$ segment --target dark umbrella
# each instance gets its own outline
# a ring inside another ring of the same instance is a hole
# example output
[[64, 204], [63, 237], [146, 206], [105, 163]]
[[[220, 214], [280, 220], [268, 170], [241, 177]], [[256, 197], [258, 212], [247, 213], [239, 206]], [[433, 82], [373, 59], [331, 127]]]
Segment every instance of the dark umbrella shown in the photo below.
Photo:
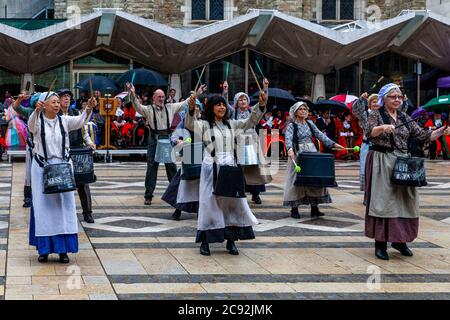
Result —
[[340, 112], [350, 111], [347, 106], [343, 103], [337, 101], [331, 100], [323, 100], [316, 101], [314, 109], [315, 111], [319, 111], [330, 110], [332, 114], [336, 114]]
[[[269, 98], [270, 100], [270, 98], [290, 101], [290, 102], [294, 102], [296, 101], [293, 95], [288, 91], [283, 89], [277, 88], [269, 88], [268, 92]], [[259, 92], [257, 92], [253, 94], [253, 97], [257, 99], [259, 96]]]
[[310, 100], [304, 98], [298, 97], [294, 98], [298, 101], [300, 101], [305, 102], [310, 109], [314, 109], [315, 105], [314, 102], [313, 102]]
[[113, 92], [118, 90], [117, 84], [112, 80], [109, 78], [102, 76], [92, 76], [78, 83], [75, 87], [76, 88], [81, 89], [85, 91], [90, 92], [90, 80], [92, 80], [92, 86], [93, 90], [97, 90], [103, 92]]
[[134, 85], [144, 85], [160, 87], [161, 86], [167, 86], [168, 84], [167, 80], [160, 74], [158, 72], [150, 70], [143, 68], [138, 69], [130, 70], [120, 75], [117, 81], [120, 85], [124, 85], [127, 82], [133, 82]]

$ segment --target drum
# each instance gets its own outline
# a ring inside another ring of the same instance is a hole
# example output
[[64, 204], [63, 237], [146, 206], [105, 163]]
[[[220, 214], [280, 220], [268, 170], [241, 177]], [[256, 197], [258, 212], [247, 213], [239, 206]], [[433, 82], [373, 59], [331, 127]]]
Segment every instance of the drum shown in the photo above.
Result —
[[43, 194], [51, 194], [67, 192], [76, 190], [76, 185], [74, 176], [71, 164], [67, 162], [61, 162], [63, 163], [52, 164], [48, 164], [44, 166], [43, 170], [44, 190]]
[[172, 147], [168, 136], [159, 136], [157, 140], [157, 144], [156, 148], [154, 161], [160, 163], [173, 163], [174, 161], [172, 158]]
[[245, 189], [245, 181], [243, 173], [242, 167], [238, 166], [220, 166], [220, 170], [217, 170], [217, 166], [214, 162], [213, 167], [213, 181], [214, 189], [213, 194], [217, 196], [229, 197], [234, 198], [246, 198]]
[[255, 166], [259, 165], [258, 150], [258, 146], [252, 135], [243, 135], [239, 140], [239, 144], [237, 156], [238, 160], [238, 164], [242, 166]]
[[80, 148], [76, 149], [70, 149], [70, 156], [73, 162], [73, 168], [75, 180], [77, 185], [84, 185], [92, 183], [96, 181], [96, 178], [94, 173], [93, 154], [93, 150], [90, 148]]
[[182, 160], [182, 171], [181, 180], [195, 180], [200, 178], [201, 169], [203, 158], [203, 142], [197, 142], [193, 143], [188, 143], [183, 146], [182, 155], [183, 155]]
[[337, 184], [335, 180], [335, 167], [333, 154], [310, 152], [302, 152], [298, 154], [297, 163], [301, 168], [301, 172], [297, 174], [294, 184], [295, 186], [316, 187], [337, 187]]

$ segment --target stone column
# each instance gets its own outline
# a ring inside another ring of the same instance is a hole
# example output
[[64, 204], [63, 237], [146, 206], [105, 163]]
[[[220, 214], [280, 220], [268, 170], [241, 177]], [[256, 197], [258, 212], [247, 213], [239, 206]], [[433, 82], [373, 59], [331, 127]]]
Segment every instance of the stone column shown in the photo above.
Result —
[[325, 97], [325, 78], [323, 74], [315, 74], [314, 79], [314, 84], [313, 97], [312, 97], [314, 101], [319, 97], [321, 96]]
[[175, 99], [177, 101], [180, 99], [181, 95], [181, 78], [179, 74], [171, 74], [170, 77], [169, 89], [172, 88], [176, 90], [176, 94]]

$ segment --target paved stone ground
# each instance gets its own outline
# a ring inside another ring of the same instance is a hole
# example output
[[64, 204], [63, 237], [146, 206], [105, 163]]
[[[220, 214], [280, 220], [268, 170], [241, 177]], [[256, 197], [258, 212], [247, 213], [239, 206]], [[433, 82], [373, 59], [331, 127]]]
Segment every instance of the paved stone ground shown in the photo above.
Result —
[[[153, 206], [143, 206], [145, 163], [128, 163], [96, 164], [97, 182], [92, 187], [96, 223], [92, 225], [80, 223], [80, 253], [71, 256], [70, 266], [58, 264], [56, 255], [48, 264], [38, 264], [36, 251], [28, 245], [29, 210], [22, 208], [24, 163], [0, 164], [0, 299], [333, 299], [450, 299], [450, 162], [426, 162], [429, 186], [421, 189], [421, 216], [419, 237], [411, 246], [415, 255], [408, 259], [389, 249], [391, 260], [386, 262], [374, 258], [372, 240], [364, 237], [364, 208], [359, 187], [358, 163], [337, 163], [338, 188], [329, 189], [333, 199], [332, 205], [320, 206], [327, 216], [319, 219], [310, 219], [308, 208], [301, 208], [301, 220], [290, 219], [289, 209], [281, 207], [284, 177], [285, 163], [281, 163], [281, 170], [264, 195], [262, 205], [251, 206], [261, 224], [255, 228], [257, 239], [238, 243], [240, 256], [230, 256], [222, 245], [211, 245], [212, 257], [202, 257], [194, 241], [196, 216], [192, 214], [183, 214], [182, 221], [171, 221], [172, 209], [159, 199], [167, 184], [164, 171], [160, 170], [160, 180]], [[375, 288], [366, 284], [374, 267], [380, 270], [381, 286]]]

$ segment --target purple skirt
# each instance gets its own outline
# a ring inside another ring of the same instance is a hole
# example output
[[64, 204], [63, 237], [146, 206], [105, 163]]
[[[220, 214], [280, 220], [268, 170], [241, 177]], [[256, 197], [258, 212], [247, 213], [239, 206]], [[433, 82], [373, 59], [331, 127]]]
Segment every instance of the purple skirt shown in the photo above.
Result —
[[369, 216], [370, 201], [372, 178], [373, 156], [375, 151], [370, 150], [366, 158], [365, 175], [365, 188], [364, 203], [366, 204], [365, 227], [365, 235], [378, 241], [383, 242], [391, 242], [402, 243], [411, 242], [417, 238], [419, 225], [419, 218], [382, 218]]

